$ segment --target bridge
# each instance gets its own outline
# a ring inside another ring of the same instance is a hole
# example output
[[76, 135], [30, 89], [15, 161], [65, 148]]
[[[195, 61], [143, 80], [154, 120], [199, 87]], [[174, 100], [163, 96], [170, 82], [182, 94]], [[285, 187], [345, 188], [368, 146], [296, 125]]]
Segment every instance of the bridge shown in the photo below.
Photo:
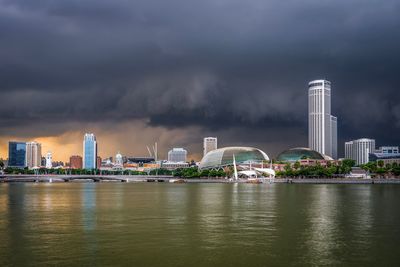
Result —
[[20, 174], [22, 175], [14, 174], [11, 175], [5, 174], [0, 176], [0, 182], [69, 182], [78, 180], [91, 180], [94, 182], [112, 181], [117, 182], [169, 182], [169, 180], [173, 178], [173, 176], [159, 175], [96, 175], [28, 175]]

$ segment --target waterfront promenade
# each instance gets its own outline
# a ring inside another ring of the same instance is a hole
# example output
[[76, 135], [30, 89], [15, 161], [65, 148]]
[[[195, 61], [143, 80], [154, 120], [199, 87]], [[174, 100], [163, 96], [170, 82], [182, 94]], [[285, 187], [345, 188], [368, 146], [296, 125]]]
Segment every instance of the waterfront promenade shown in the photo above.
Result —
[[[188, 183], [233, 183], [232, 180], [224, 178], [182, 178], [164, 175], [9, 175], [5, 174], [0, 176], [0, 182], [8, 183], [11, 182], [72, 182], [76, 181], [95, 182], [171, 182], [169, 181], [179, 179]], [[383, 179], [379, 178], [371, 179], [341, 178], [314, 178], [304, 179], [282, 178], [277, 178], [272, 181], [275, 183], [300, 184], [400, 184], [400, 179], [396, 178], [387, 178]], [[236, 182], [243, 183], [247, 181], [243, 179]]]

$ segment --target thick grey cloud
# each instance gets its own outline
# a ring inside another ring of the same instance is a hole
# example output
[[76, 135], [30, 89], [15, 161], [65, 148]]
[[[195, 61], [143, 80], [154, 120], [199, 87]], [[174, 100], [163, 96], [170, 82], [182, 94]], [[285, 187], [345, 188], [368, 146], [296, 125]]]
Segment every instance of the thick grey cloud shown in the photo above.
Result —
[[[0, 0], [0, 136], [22, 135], [21, 129], [34, 136], [59, 135], [68, 130], [59, 124], [60, 120], [70, 125], [101, 122], [118, 123], [140, 120], [150, 125], [185, 131], [189, 127], [198, 127], [198, 139], [204, 134], [221, 134], [227, 143], [242, 143], [246, 140], [257, 145], [278, 144], [274, 151], [293, 145], [306, 145], [307, 113], [307, 81], [325, 77], [333, 82], [333, 113], [339, 117], [339, 134], [340, 144], [347, 139], [362, 137], [376, 138], [379, 144], [399, 144], [400, 111], [399, 102], [400, 33], [400, 2], [393, 0], [382, 1], [340, 0], [265, 1], [257, 0], [154, 1], [100, 0], [58, 1]], [[39, 120], [41, 127], [35, 126]]]

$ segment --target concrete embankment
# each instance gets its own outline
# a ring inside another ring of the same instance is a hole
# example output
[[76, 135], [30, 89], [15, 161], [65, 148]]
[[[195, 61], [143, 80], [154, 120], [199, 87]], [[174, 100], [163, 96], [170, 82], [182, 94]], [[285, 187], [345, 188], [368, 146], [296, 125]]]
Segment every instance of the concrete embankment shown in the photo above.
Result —
[[[106, 176], [96, 175], [92, 176], [84, 175], [37, 175], [39, 176], [31, 175], [4, 175], [0, 177], [0, 182], [7, 182], [5, 183], [14, 182], [173, 182], [169, 180], [177, 180], [177, 177], [167, 176], [126, 176], [120, 175]], [[331, 179], [323, 178], [302, 179], [286, 178], [276, 178], [273, 183], [288, 184], [400, 184], [400, 178], [373, 179], [361, 179], [329, 178]], [[233, 183], [232, 180], [221, 178], [192, 178], [188, 179], [184, 178], [180, 178], [181, 182], [192, 183]], [[246, 180], [240, 179], [237, 183], [246, 183]], [[270, 183], [267, 180], [266, 183]]]
[[339, 179], [335, 178], [329, 179], [317, 179], [319, 178], [311, 179], [302, 179], [282, 178], [278, 178], [280, 179], [275, 179], [275, 183], [304, 184], [400, 184], [400, 179], [393, 178], [381, 179]]

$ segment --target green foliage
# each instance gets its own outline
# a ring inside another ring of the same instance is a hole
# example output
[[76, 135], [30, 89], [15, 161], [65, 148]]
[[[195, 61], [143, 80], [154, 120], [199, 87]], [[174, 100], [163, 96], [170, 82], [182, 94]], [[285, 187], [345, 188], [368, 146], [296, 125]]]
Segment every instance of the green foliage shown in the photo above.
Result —
[[[369, 162], [365, 164], [360, 166], [360, 167], [366, 171], [370, 172], [371, 173], [376, 173], [378, 168], [378, 166], [377, 162]], [[383, 161], [381, 162], [383, 163]], [[383, 166], [383, 164], [381, 165]]]
[[332, 164], [326, 166], [322, 166], [319, 164], [314, 165], [316, 166], [303, 166], [298, 163], [299, 164], [294, 163], [292, 167], [290, 164], [286, 164], [284, 168], [284, 171], [278, 171], [276, 174], [277, 177], [331, 177], [340, 175], [344, 175], [346, 173], [341, 173], [341, 166], [332, 165]]
[[385, 167], [384, 166], [384, 161], [382, 160], [378, 160], [377, 165], [381, 168]]
[[339, 162], [340, 164], [340, 172], [338, 173], [342, 174], [346, 174], [350, 173], [351, 169], [351, 168], [355, 166], [355, 161], [351, 159], [344, 159], [344, 160]]
[[297, 170], [301, 167], [301, 165], [299, 161], [296, 161], [293, 166], [294, 169]]
[[[315, 177], [319, 178], [332, 177], [343, 177], [351, 172], [351, 168], [355, 166], [355, 160], [346, 159], [337, 163], [339, 165], [329, 164], [325, 166], [321, 166], [318, 162], [315, 166], [302, 166], [296, 163], [292, 164], [286, 164], [283, 171], [278, 171], [276, 174], [277, 177]], [[359, 166], [363, 169], [369, 172], [373, 176], [375, 175], [379, 177], [390, 174], [396, 176], [400, 176], [400, 167], [397, 163], [389, 164], [385, 165], [383, 161], [381, 162], [370, 162], [366, 164]]]
[[189, 178], [198, 178], [203, 177], [201, 178], [208, 177], [223, 177], [227, 176], [227, 175], [224, 170], [205, 170], [199, 171], [197, 167], [192, 167], [183, 169], [178, 169], [174, 172], [174, 176], [178, 177]]
[[152, 175], [173, 175], [173, 171], [172, 170], [162, 169], [154, 169], [156, 170], [151, 170], [149, 174]]

